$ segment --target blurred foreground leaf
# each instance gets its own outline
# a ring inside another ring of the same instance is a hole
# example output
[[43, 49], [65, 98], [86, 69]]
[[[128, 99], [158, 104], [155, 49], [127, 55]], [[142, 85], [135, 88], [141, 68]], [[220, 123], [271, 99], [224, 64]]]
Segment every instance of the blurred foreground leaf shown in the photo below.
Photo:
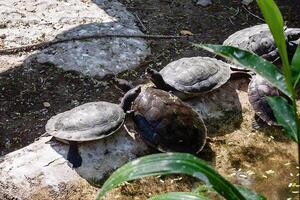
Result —
[[294, 113], [293, 107], [287, 102], [287, 100], [282, 97], [278, 96], [274, 97], [268, 97], [268, 102], [272, 108], [273, 112], [278, 123], [280, 125], [284, 128], [290, 138], [291, 138], [295, 141], [298, 142], [297, 128], [296, 120], [296, 117]]
[[[211, 186], [216, 191], [221, 195], [227, 199], [234, 200], [243, 200], [247, 199], [246, 196], [243, 196], [236, 187], [225, 179], [220, 175], [210, 166], [205, 162], [190, 154], [182, 153], [161, 153], [142, 157], [126, 164], [113, 173], [110, 177], [104, 184], [99, 193], [97, 197], [98, 200], [106, 194], [107, 192], [116, 187], [123, 182], [140, 178], [147, 176], [157, 175], [176, 174], [184, 174], [192, 176], [201, 180], [206, 184]], [[255, 195], [256, 193], [251, 192], [251, 195]], [[261, 199], [258, 195], [256, 199]]]

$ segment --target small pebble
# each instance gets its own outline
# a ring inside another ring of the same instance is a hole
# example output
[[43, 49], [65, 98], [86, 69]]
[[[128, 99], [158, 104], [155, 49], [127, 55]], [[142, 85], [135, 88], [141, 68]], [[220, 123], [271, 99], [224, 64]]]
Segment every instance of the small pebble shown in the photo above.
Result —
[[212, 1], [210, 0], [198, 0], [196, 4], [197, 5], [203, 6], [204, 7], [208, 6], [212, 4]]
[[49, 102], [45, 102], [44, 101], [43, 106], [48, 108], [49, 107], [51, 106]]
[[247, 6], [253, 2], [253, 0], [242, 0], [241, 4], [242, 2], [242, 4]]

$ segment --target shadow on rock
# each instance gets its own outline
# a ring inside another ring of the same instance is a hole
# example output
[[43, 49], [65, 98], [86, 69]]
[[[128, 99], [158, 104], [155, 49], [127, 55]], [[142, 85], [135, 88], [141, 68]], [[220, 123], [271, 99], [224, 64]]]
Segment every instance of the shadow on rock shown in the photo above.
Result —
[[[78, 144], [79, 152], [82, 158], [82, 163], [80, 167], [74, 169], [78, 174], [80, 176], [85, 179], [89, 182], [94, 185], [100, 185], [105, 179], [110, 174], [115, 170], [121, 166], [129, 161], [134, 159], [139, 156], [147, 154], [149, 150], [147, 146], [140, 142], [132, 139], [126, 132], [123, 128], [122, 130], [106, 138], [99, 140], [88, 142], [83, 142]], [[51, 146], [56, 152], [62, 156], [67, 160], [69, 145], [53, 140], [51, 142]], [[71, 168], [70, 163], [68, 164]]]

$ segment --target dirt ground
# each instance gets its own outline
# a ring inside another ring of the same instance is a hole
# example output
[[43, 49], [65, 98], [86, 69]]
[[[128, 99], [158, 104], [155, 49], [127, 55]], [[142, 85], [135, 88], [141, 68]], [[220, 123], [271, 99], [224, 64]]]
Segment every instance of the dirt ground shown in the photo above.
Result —
[[[20, 66], [0, 74], [0, 155], [4, 155], [31, 143], [44, 132], [44, 127], [48, 119], [55, 114], [65, 111], [83, 103], [100, 100], [118, 102], [122, 94], [112, 86], [109, 78], [98, 79], [84, 76], [76, 72], [66, 72], [52, 66], [34, 66], [28, 67]], [[233, 132], [210, 138], [209, 146], [216, 156], [207, 156], [205, 151], [199, 156], [209, 161], [224, 175], [232, 181], [248, 186], [272, 199], [285, 199], [290, 198], [297, 199], [296, 189], [288, 185], [297, 181], [296, 157], [296, 146], [283, 137], [281, 132], [277, 130], [265, 130], [261, 132], [251, 130], [251, 118], [253, 114], [249, 105], [245, 105], [243, 115], [243, 121], [239, 129]], [[197, 6], [193, 0], [123, 0], [125, 6], [143, 22], [139, 24], [146, 34], [179, 34], [183, 29], [199, 35], [194, 42], [203, 42], [220, 44], [231, 34], [238, 30], [253, 25], [263, 23], [259, 18], [260, 14], [254, 2], [248, 7], [242, 6], [239, 0], [232, 1], [226, 0], [215, 0], [212, 6], [204, 8]], [[192, 48], [188, 42], [171, 40], [165, 41], [153, 40], [148, 42], [153, 53], [135, 70], [130, 70], [122, 73], [117, 76], [132, 81], [136, 84], [143, 82], [143, 75], [145, 68], [151, 66], [156, 69], [160, 69], [171, 61], [184, 57], [209, 55], [209, 53]], [[181, 190], [186, 191], [198, 184], [192, 178], [180, 177], [147, 178], [124, 185], [110, 194], [107, 199], [144, 199], [161, 192]], [[300, 3], [293, 0], [282, 0], [278, 2], [289, 27], [300, 27]], [[240, 87], [242, 97], [247, 99], [247, 94]], [[245, 138], [244, 132], [249, 133]]]

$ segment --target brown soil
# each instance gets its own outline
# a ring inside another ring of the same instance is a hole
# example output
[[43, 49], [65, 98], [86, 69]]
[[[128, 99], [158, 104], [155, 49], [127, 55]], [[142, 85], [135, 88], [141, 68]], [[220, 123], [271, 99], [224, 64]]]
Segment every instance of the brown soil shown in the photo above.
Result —
[[[117, 102], [122, 93], [115, 89], [108, 78], [100, 79], [83, 76], [75, 72], [66, 72], [52, 66], [34, 66], [28, 67], [20, 66], [0, 74], [0, 155], [4, 155], [31, 143], [44, 132], [44, 127], [47, 121], [51, 116], [87, 102], [101, 100]], [[296, 146], [284, 137], [280, 131], [271, 130], [257, 131], [251, 131], [251, 119], [253, 115], [250, 107], [247, 103], [243, 108], [243, 122], [240, 129], [225, 135], [211, 138], [209, 144], [216, 156], [212, 158], [203, 154], [199, 155], [212, 163], [217, 169], [221, 173], [233, 181], [250, 187], [272, 199], [285, 199], [290, 197], [296, 199], [297, 195], [292, 193], [298, 188], [288, 187], [288, 184], [297, 180], [296, 157]], [[240, 29], [263, 22], [253, 15], [260, 15], [255, 3], [246, 8], [241, 5], [240, 0], [233, 1], [225, 0], [215, 0], [212, 6], [204, 8], [195, 5], [194, 0], [122, 0], [128, 9], [139, 17], [146, 28], [145, 34], [179, 34], [181, 30], [187, 30], [199, 35], [194, 42], [217, 43], [222, 43], [226, 37]], [[210, 55], [206, 52], [195, 49], [186, 41], [160, 41], [155, 40], [148, 42], [153, 53], [135, 70], [130, 70], [117, 75], [128, 80], [135, 80], [136, 84], [142, 82], [143, 74], [146, 67], [161, 68], [171, 61], [184, 57]], [[186, 191], [194, 185], [193, 179], [187, 178], [171, 177], [162, 182], [160, 178], [150, 178], [136, 181], [132, 184], [126, 184], [109, 194], [109, 199], [145, 199], [154, 194], [169, 191]], [[279, 5], [290, 27], [300, 27], [300, 4], [292, 0], [280, 0]], [[247, 98], [246, 92], [240, 91], [242, 98]], [[50, 103], [50, 108], [46, 106], [45, 102]]]

